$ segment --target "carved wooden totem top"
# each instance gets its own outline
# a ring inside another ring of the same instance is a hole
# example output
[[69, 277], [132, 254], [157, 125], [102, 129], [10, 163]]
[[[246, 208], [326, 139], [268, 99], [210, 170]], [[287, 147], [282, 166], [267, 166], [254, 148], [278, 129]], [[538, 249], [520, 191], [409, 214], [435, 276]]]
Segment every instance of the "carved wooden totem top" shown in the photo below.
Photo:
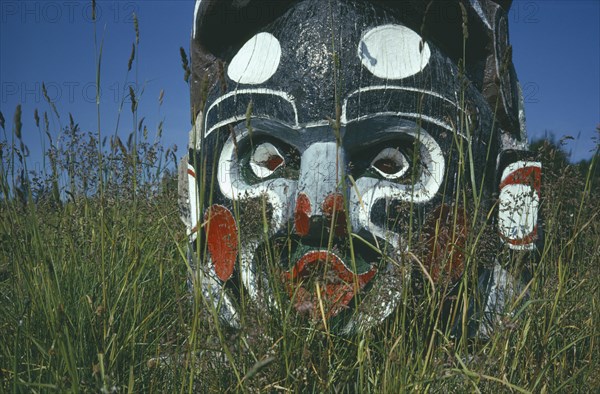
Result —
[[[511, 58], [507, 18], [510, 1], [472, 0], [440, 1], [416, 0], [394, 1], [341, 0], [197, 0], [192, 37], [191, 109], [194, 122], [190, 137], [189, 156], [182, 165], [181, 201], [190, 239], [190, 261], [198, 274], [191, 281], [214, 304], [222, 321], [236, 328], [239, 324], [239, 306], [244, 297], [266, 308], [291, 308], [308, 319], [326, 320], [331, 328], [343, 334], [366, 329], [385, 320], [401, 302], [403, 289], [431, 285], [452, 295], [465, 275], [479, 276], [481, 307], [468, 310], [480, 318], [500, 307], [501, 299], [521, 283], [509, 273], [502, 256], [535, 250], [538, 239], [537, 210], [539, 203], [541, 167], [527, 150], [521, 94]], [[486, 333], [477, 323], [470, 335]]]

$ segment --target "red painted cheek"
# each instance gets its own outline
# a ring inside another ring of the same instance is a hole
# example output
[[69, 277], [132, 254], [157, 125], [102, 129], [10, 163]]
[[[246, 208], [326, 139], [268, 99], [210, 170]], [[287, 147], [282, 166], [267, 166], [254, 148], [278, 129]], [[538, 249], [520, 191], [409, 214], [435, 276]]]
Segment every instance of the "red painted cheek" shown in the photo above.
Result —
[[206, 225], [205, 230], [207, 242], [207, 247], [211, 257], [218, 278], [224, 281], [230, 279], [233, 273], [238, 252], [238, 229], [234, 218], [231, 212], [223, 206], [219, 205], [214, 205], [207, 209], [205, 216]]
[[303, 193], [300, 193], [297, 198], [294, 217], [296, 233], [300, 236], [306, 236], [309, 232], [310, 224], [311, 204], [309, 199], [307, 195]]
[[464, 271], [464, 261], [465, 257], [464, 252], [466, 244], [468, 232], [468, 225], [466, 213], [461, 207], [457, 211], [457, 217], [454, 221], [454, 215], [453, 208], [448, 205], [444, 204], [437, 208], [429, 218], [424, 227], [425, 245], [427, 252], [426, 265], [433, 280], [437, 282], [444, 277], [450, 279], [451, 283], [455, 282], [460, 278]]

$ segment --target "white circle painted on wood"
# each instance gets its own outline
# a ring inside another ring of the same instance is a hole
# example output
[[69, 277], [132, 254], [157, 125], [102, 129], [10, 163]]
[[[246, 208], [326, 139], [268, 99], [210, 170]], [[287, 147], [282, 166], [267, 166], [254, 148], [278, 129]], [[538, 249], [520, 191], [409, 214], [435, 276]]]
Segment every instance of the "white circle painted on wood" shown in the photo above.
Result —
[[279, 40], [269, 33], [263, 32], [256, 35], [246, 42], [230, 62], [227, 73], [230, 79], [238, 83], [255, 85], [263, 83], [269, 79], [277, 70], [279, 66], [281, 57], [281, 48]]
[[366, 32], [360, 42], [358, 48], [358, 55], [364, 67], [377, 77], [384, 79], [391, 79], [395, 80], [409, 77], [422, 71], [430, 60], [431, 52], [429, 47], [416, 32], [404, 26], [391, 24], [377, 27]]

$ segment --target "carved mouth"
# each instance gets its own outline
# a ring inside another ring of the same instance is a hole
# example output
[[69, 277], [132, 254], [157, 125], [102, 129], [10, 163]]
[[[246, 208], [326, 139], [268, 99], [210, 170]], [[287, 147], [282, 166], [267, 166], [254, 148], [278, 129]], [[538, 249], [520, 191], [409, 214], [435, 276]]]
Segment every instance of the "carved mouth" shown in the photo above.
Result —
[[337, 315], [348, 307], [353, 299], [375, 276], [377, 269], [374, 264], [370, 264], [363, 273], [355, 273], [351, 271], [340, 257], [331, 251], [320, 249], [308, 251], [301, 256], [290, 270], [283, 273], [284, 283], [295, 308], [298, 313], [310, 315], [314, 319], [328, 319]]

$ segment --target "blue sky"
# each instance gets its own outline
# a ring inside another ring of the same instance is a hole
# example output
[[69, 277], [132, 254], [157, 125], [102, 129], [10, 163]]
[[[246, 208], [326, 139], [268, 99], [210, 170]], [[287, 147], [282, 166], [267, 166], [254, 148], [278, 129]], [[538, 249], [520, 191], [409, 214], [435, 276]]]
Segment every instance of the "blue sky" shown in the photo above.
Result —
[[[534, 138], [552, 134], [558, 139], [567, 135], [577, 138], [567, 145], [575, 161], [590, 157], [597, 126], [600, 122], [600, 0], [515, 0], [510, 15], [511, 39], [514, 51], [513, 59], [525, 94], [529, 136]], [[10, 128], [17, 103], [23, 106], [23, 136], [31, 151], [31, 163], [40, 162], [40, 136], [33, 119], [34, 110], [52, 112], [42, 97], [42, 81], [46, 84], [49, 96], [54, 100], [61, 118], [50, 117], [55, 134], [68, 123], [68, 114], [72, 113], [82, 129], [93, 131], [97, 129], [94, 82], [96, 75], [93, 25], [91, 21], [91, 1], [24, 1], [0, 0], [0, 108]], [[179, 48], [188, 49], [194, 6], [193, 0], [162, 0], [122, 1], [98, 1], [98, 38], [104, 42], [101, 75], [101, 122], [103, 136], [114, 134], [119, 105], [125, 97], [119, 132], [124, 137], [134, 128], [127, 95], [131, 83], [139, 97], [139, 117], [145, 116], [148, 129], [155, 132], [160, 121], [164, 121], [163, 142], [168, 146], [179, 146], [178, 156], [184, 153], [190, 126], [188, 85], [183, 80]], [[126, 82], [127, 64], [135, 37], [131, 13], [137, 13], [140, 29], [140, 41], [133, 69]], [[159, 106], [160, 90], [164, 90], [163, 105]]]

